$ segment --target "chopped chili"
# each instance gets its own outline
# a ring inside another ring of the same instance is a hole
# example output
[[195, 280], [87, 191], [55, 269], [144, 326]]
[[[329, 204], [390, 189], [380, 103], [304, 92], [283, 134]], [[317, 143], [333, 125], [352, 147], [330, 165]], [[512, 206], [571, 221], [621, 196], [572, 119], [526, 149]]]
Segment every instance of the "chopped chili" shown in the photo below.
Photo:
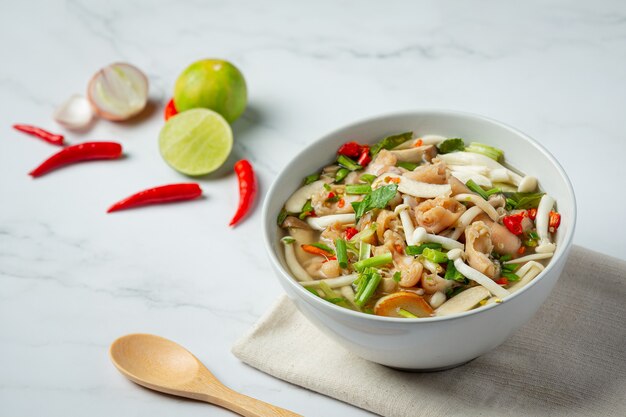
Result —
[[522, 222], [525, 216], [524, 212], [514, 214], [510, 215], [503, 218], [503, 223], [506, 228], [512, 233], [516, 235], [520, 235], [523, 231]]
[[495, 281], [498, 285], [508, 285], [509, 283], [507, 278], [506, 277], [502, 277]]
[[107, 211], [107, 213], [147, 205], [194, 199], [202, 195], [202, 191], [198, 184], [194, 183], [182, 183], [180, 184], [173, 184], [155, 187], [138, 192], [112, 205]]
[[240, 194], [238, 209], [229, 224], [230, 226], [234, 226], [236, 224], [248, 213], [254, 202], [256, 191], [256, 181], [254, 171], [250, 163], [246, 160], [241, 160], [236, 163], [235, 164], [234, 168], [239, 181], [239, 196]]
[[421, 138], [419, 139], [415, 142], [414, 147], [419, 147], [423, 145], [423, 141]]
[[534, 221], [536, 218], [537, 210], [536, 208], [532, 208], [528, 210], [527, 209], [528, 216], [530, 219]]
[[332, 260], [337, 260], [336, 256], [333, 256], [329, 257], [322, 262], [323, 263], [325, 263]]
[[523, 255], [526, 251], [526, 247], [524, 246], [520, 246], [520, 247], [517, 252], [519, 255]]
[[34, 177], [38, 177], [60, 167], [82, 161], [109, 159], [116, 159], [120, 157], [122, 153], [122, 147], [119, 143], [111, 142], [87, 142], [67, 147], [53, 155], [28, 174]]
[[347, 227], [345, 230], [345, 236], [347, 240], [349, 240], [355, 235], [359, 232], [358, 231], [356, 228], [352, 227]]
[[370, 150], [369, 146], [365, 145], [363, 145], [361, 149], [361, 152], [357, 162], [360, 166], [364, 167], [368, 165], [371, 161]]
[[345, 205], [345, 201], [342, 197], [337, 203], [337, 207], [339, 208], [343, 208]]
[[558, 212], [551, 211], [549, 214], [549, 227], [551, 232], [554, 232], [559, 227], [561, 220], [561, 216]]
[[172, 117], [178, 114], [173, 98], [171, 99], [170, 99], [165, 108], [164, 113], [164, 117], [165, 121], [169, 120]]
[[344, 144], [338, 149], [337, 154], [346, 156], [354, 159], [358, 158], [361, 154], [362, 146], [356, 142], [352, 141], [353, 142], [348, 142]]
[[49, 143], [59, 146], [64, 146], [64, 135], [55, 134], [35, 126], [29, 125], [20, 124], [16, 124], [12, 126], [15, 129], [22, 132], [41, 139]]

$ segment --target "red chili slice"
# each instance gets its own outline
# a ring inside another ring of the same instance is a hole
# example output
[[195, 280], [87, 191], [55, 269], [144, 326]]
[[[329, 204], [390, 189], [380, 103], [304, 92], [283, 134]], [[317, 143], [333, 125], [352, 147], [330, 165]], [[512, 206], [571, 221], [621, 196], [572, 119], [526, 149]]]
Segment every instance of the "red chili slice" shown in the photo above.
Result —
[[347, 240], [349, 240], [355, 235], [359, 232], [358, 231], [356, 228], [352, 227], [347, 227], [345, 230], [345, 236]]
[[166, 106], [164, 111], [164, 115], [165, 121], [170, 120], [168, 119], [178, 114], [173, 98], [171, 99], [170, 99]]
[[522, 222], [524, 218], [524, 213], [519, 213], [503, 217], [503, 223], [506, 228], [512, 233], [516, 235], [522, 234], [523, 232]]
[[549, 226], [551, 230], [551, 231], [555, 231], [559, 226], [561, 222], [561, 216], [558, 212], [551, 211], [549, 214]]
[[339, 155], [343, 155], [351, 158], [356, 159], [361, 155], [362, 146], [356, 142], [352, 141], [353, 142], [348, 142], [344, 144], [339, 148], [337, 152]]

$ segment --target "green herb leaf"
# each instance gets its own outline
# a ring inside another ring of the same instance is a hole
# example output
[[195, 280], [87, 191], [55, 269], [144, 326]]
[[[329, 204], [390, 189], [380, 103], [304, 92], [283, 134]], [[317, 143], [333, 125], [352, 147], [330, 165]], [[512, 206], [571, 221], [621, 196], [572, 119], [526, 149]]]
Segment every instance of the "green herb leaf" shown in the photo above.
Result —
[[393, 280], [397, 283], [401, 281], [402, 276], [400, 271], [396, 271], [393, 276]]
[[452, 280], [456, 281], [463, 282], [465, 279], [464, 275], [459, 272], [456, 268], [453, 261], [449, 260], [447, 265], [446, 272], [444, 278], [448, 280]]
[[435, 249], [441, 249], [442, 245], [438, 243], [428, 242], [429, 243], [424, 243], [417, 246], [411, 245], [406, 247], [405, 251], [406, 255], [415, 256], [421, 255], [426, 248]]
[[360, 176], [360, 181], [370, 184], [374, 183], [372, 182], [378, 177], [372, 174], [364, 174]]
[[303, 184], [306, 185], [310, 184], [316, 181], [320, 178], [320, 174], [318, 173], [313, 173], [315, 174], [311, 174], [305, 177], [303, 181]]
[[518, 192], [514, 193], [505, 193], [507, 203], [507, 207], [509, 206], [513, 209], [524, 209], [537, 208], [542, 197], [543, 197], [544, 193], [539, 192], [535, 193], [523, 193]]
[[372, 146], [370, 150], [371, 152], [372, 158], [380, 152], [380, 150], [385, 149], [390, 150], [409, 140], [413, 138], [413, 132], [406, 132], [400, 134], [389, 136], [385, 138], [376, 144]]
[[419, 166], [419, 164], [410, 162], [402, 161], [396, 163], [396, 166], [399, 167], [412, 171]]
[[464, 151], [465, 147], [463, 139], [459, 138], [452, 138], [442, 141], [438, 146], [439, 153], [444, 154], [453, 152], [458, 151]]
[[378, 188], [365, 196], [361, 202], [353, 202], [352, 205], [355, 211], [356, 218], [357, 222], [366, 212], [375, 208], [379, 208], [380, 209], [385, 208], [388, 203], [396, 194], [398, 188], [397, 184], [390, 184], [379, 188]]

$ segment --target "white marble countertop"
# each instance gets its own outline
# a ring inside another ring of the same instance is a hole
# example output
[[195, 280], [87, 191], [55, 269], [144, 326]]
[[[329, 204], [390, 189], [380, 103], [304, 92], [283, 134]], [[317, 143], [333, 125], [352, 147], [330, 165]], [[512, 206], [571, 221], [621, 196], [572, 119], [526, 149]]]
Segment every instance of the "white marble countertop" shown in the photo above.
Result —
[[[156, 333], [177, 341], [193, 351], [224, 383], [242, 392], [309, 416], [366, 416], [367, 412], [280, 381], [239, 363], [229, 349], [282, 291], [271, 272], [261, 243], [260, 209], [233, 231], [227, 225], [238, 200], [234, 175], [200, 179], [206, 196], [204, 200], [105, 215], [107, 206], [142, 188], [186, 179], [164, 164], [156, 147], [163, 107], [178, 73], [188, 64], [203, 57], [221, 57], [235, 62], [247, 77], [250, 95], [249, 112], [234, 124], [236, 156], [246, 156], [257, 168], [263, 195], [277, 172], [305, 144], [341, 125], [379, 113], [427, 107], [456, 109], [487, 115], [517, 127], [539, 140], [560, 160], [575, 186], [580, 211], [576, 243], [616, 256], [626, 254], [625, 197], [619, 186], [626, 172], [626, 77], [626, 7], [622, 1], [484, 2], [317, 2], [313, 5], [285, 2], [53, 1], [0, 3], [0, 37], [3, 41], [0, 70], [0, 167], [0, 403], [4, 414], [13, 416], [118, 415], [232, 415], [213, 406], [161, 396], [128, 383], [114, 368], [106, 355], [109, 344], [118, 336], [132, 332]], [[11, 124], [22, 121], [59, 131], [51, 119], [53, 108], [71, 94], [84, 91], [89, 78], [99, 67], [115, 61], [129, 61], [148, 72], [156, 111], [137, 122], [117, 124], [99, 121], [87, 135], [66, 134], [70, 141], [117, 140], [124, 144], [128, 159], [67, 168], [33, 181], [26, 173], [57, 149], [12, 131]]]

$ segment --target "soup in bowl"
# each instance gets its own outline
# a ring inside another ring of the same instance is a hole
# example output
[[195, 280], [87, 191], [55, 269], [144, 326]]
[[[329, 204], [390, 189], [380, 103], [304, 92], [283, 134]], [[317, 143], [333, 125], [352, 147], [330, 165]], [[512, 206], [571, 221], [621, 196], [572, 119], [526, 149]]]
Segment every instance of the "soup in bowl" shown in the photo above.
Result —
[[374, 118], [336, 131], [314, 143], [293, 160], [279, 176], [266, 198], [264, 218], [270, 257], [285, 290], [298, 307], [319, 328], [359, 356], [379, 363], [405, 369], [439, 369], [465, 362], [502, 343], [510, 333], [530, 318], [549, 294], [561, 271], [571, 242], [575, 220], [575, 201], [569, 180], [550, 154], [525, 135], [497, 122], [478, 116], [446, 111], [425, 111]]

